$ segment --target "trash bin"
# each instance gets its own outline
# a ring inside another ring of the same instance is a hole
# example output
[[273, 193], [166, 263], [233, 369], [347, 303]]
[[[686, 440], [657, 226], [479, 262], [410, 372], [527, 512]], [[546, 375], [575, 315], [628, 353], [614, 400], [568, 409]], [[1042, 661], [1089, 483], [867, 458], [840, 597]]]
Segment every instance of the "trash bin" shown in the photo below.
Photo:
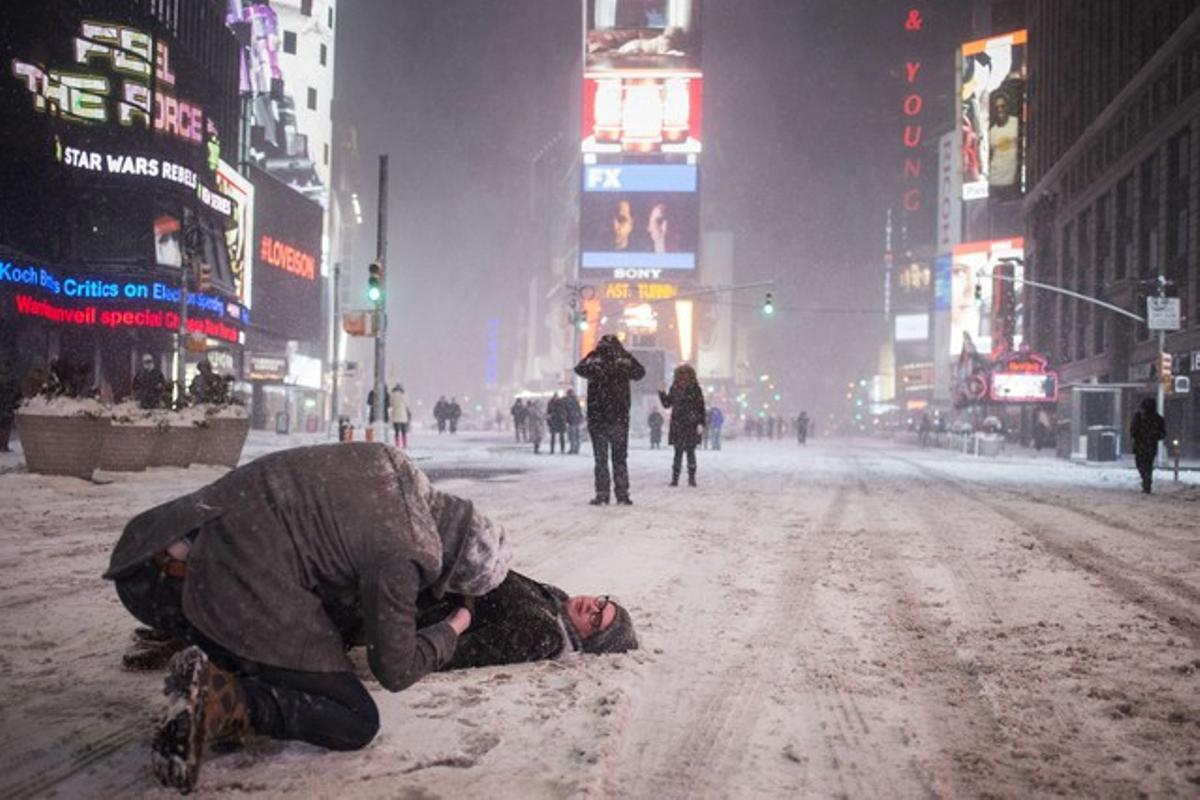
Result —
[[1090, 461], [1110, 462], [1117, 460], [1117, 443], [1118, 431], [1114, 426], [1094, 425], [1087, 428], [1087, 439], [1086, 458]]
[[276, 414], [275, 421], [275, 432], [278, 434], [289, 434], [290, 422], [288, 411], [281, 411]]

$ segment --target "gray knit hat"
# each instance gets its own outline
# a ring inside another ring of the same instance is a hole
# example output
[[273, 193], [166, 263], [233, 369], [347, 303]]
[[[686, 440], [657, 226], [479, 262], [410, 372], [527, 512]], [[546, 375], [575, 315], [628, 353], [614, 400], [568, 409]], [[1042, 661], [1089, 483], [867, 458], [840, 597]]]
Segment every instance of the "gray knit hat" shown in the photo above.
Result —
[[639, 648], [638, 642], [632, 621], [628, 611], [614, 601], [610, 601], [616, 612], [611, 625], [606, 629], [598, 632], [587, 638], [582, 640], [582, 652], [595, 654], [614, 653], [621, 653]]

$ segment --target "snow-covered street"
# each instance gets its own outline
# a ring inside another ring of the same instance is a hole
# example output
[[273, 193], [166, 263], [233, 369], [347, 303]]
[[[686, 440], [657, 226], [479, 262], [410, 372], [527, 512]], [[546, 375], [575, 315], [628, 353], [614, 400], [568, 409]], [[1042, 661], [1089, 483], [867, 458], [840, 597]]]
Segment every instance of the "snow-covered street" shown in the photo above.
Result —
[[[535, 455], [498, 434], [436, 435], [420, 431], [410, 452], [444, 490], [460, 494], [509, 527], [521, 572], [576, 593], [612, 593], [631, 609], [643, 648], [630, 654], [437, 674], [396, 695], [371, 686], [383, 718], [381, 734], [367, 749], [349, 754], [265, 741], [205, 762], [196, 793], [350, 797], [675, 797], [1182, 796], [1200, 793], [1200, 482], [1192, 472], [1181, 485], [1160, 472], [1154, 496], [1141, 495], [1132, 469], [1091, 467], [1019, 456], [985, 459], [869, 441], [729, 442], [721, 452], [699, 451], [699, 488], [668, 488], [670, 451], [649, 451], [640, 440], [630, 452], [634, 507], [591, 507], [591, 456]], [[165, 795], [149, 772], [149, 740], [163, 675], [124, 672], [119, 664], [135, 624], [101, 576], [117, 536], [132, 514], [219, 477], [220, 468], [153, 469], [141, 474], [97, 473], [97, 483], [27, 474], [7, 455], [0, 470], [0, 797]], [[246, 457], [302, 439], [253, 435]]]

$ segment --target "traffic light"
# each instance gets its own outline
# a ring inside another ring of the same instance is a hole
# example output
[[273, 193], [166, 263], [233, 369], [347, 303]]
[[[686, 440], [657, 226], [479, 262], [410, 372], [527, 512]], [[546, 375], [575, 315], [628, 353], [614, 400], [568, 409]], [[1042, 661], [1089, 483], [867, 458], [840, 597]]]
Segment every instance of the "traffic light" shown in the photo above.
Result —
[[1173, 359], [1170, 353], [1160, 352], [1158, 358], [1158, 371], [1159, 379], [1167, 393], [1172, 392], [1174, 383], [1173, 368]]
[[982, 283], [977, 282], [974, 287], [974, 297], [975, 301], [980, 301], [983, 299], [982, 292]]
[[197, 292], [202, 293], [207, 292], [211, 289], [212, 269], [210, 264], [204, 261], [200, 261], [198, 266], [197, 275]]
[[770, 292], [766, 292], [763, 305], [763, 315], [770, 316], [774, 314], [773, 300], [773, 294]]
[[581, 312], [577, 315], [576, 324], [581, 333], [587, 331], [589, 324], [586, 312]]
[[368, 281], [367, 296], [368, 300], [377, 306], [381, 304], [383, 297], [383, 268], [381, 264], [377, 262], [372, 262], [368, 269], [369, 274]]

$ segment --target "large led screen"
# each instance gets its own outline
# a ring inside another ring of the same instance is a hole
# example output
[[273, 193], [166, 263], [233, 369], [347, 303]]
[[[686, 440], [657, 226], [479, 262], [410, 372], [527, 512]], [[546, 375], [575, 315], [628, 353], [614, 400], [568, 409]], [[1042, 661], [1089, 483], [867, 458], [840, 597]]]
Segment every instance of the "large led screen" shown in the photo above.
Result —
[[636, 70], [664, 70], [699, 69], [701, 42], [700, 32], [701, 0], [586, 0], [587, 37], [586, 41], [587, 71]]
[[[296, 55], [285, 58], [285, 53], [313, 54], [332, 49], [332, 34], [319, 18], [310, 15], [300, 30], [284, 30], [279, 12], [269, 0], [228, 0], [227, 23], [243, 43], [241, 90], [246, 99], [251, 125], [250, 148], [251, 157], [277, 179], [324, 205], [327, 200], [327, 188], [320, 174], [326, 155], [311, 140], [329, 140], [332, 121], [328, 114], [314, 116], [311, 112], [314, 102], [317, 107], [326, 108], [330, 98], [317, 97], [312, 75], [327, 73], [333, 66], [319, 68], [311, 57], [301, 59]], [[314, 130], [314, 119], [326, 119], [325, 130]], [[275, 6], [298, 5], [275, 0]], [[307, 114], [309, 122], [307, 129], [300, 119]], [[290, 47], [285, 40], [288, 35], [294, 37]]]
[[581, 268], [586, 270], [647, 269], [674, 270], [693, 270], [696, 265], [699, 236], [698, 168], [690, 165], [590, 165], [583, 169], [581, 224]]
[[1013, 200], [1024, 191], [1027, 64], [1026, 59], [1027, 31], [1021, 31], [965, 44], [961, 49], [959, 81], [962, 182], [963, 200], [973, 200], [990, 197]]
[[582, 152], [595, 154], [646, 153], [669, 153], [693, 154], [701, 152], [702, 80], [698, 75], [643, 76], [637, 77], [614, 75], [601, 78], [585, 78], [583, 92]]
[[252, 305], [254, 323], [282, 338], [299, 340], [320, 338], [321, 291], [320, 268], [323, 212], [319, 204], [294, 191], [262, 170], [251, 167], [251, 178], [254, 185], [254, 207]]
[[958, 356], [965, 351], [998, 360], [1016, 352], [1023, 342], [1024, 293], [1020, 282], [1023, 277], [1023, 239], [1016, 239], [969, 243], [956, 246], [953, 251], [952, 278], [950, 356]]

